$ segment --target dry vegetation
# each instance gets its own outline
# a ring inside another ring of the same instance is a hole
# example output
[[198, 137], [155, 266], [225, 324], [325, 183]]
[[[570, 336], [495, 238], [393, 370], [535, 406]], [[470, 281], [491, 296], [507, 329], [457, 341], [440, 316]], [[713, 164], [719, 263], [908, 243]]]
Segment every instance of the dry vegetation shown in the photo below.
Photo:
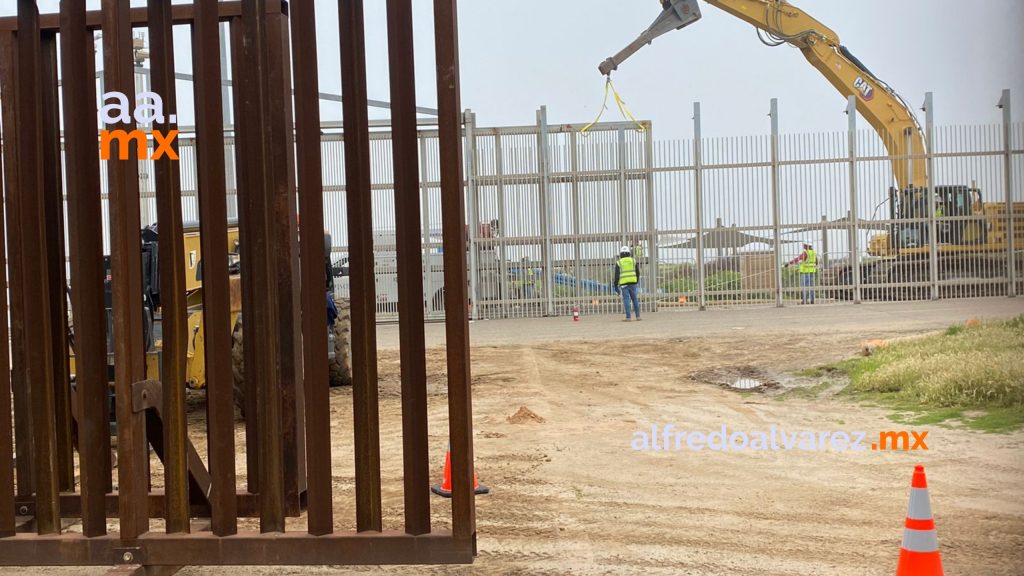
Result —
[[904, 409], [916, 406], [925, 410], [945, 409], [949, 417], [959, 417], [964, 410], [984, 411], [987, 417], [998, 416], [998, 422], [982, 422], [982, 427], [988, 429], [1002, 429], [1018, 427], [1024, 422], [1024, 315], [1013, 319], [984, 323], [972, 322], [952, 326], [943, 333], [894, 343], [875, 348], [869, 357], [841, 362], [834, 367], [849, 376], [851, 381], [850, 392], [870, 395], [895, 404]]

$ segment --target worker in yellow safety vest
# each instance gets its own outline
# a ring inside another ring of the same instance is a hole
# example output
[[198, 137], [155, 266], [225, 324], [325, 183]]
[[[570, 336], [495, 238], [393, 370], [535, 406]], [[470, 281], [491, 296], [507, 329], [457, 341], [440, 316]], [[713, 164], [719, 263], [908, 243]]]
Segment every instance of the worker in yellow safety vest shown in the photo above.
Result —
[[801, 283], [801, 295], [802, 299], [801, 304], [815, 304], [815, 285], [817, 270], [817, 255], [810, 242], [803, 242], [803, 252], [797, 257], [785, 265], [785, 267], [799, 263], [799, 271]]
[[625, 321], [631, 321], [631, 305], [637, 321], [641, 321], [637, 290], [637, 286], [640, 275], [639, 263], [633, 258], [629, 247], [623, 246], [620, 250], [618, 259], [615, 266], [613, 288], [616, 294], [622, 294], [625, 311]]

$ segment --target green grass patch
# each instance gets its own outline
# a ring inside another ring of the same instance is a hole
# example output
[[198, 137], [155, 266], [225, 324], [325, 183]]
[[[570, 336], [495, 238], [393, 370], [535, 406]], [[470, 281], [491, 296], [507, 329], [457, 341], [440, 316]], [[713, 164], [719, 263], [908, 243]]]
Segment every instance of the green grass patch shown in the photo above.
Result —
[[986, 411], [986, 413], [966, 420], [965, 423], [968, 428], [975, 430], [987, 432], [1006, 432], [1018, 429], [1024, 426], [1024, 411], [1019, 409], [1005, 408], [994, 408]]
[[963, 325], [958, 324], [952, 325], [945, 331], [945, 336], [954, 336], [961, 333], [965, 328]]
[[[881, 404], [908, 415], [898, 416], [909, 424], [936, 424], [958, 420], [970, 428], [987, 431], [1013, 430], [1024, 426], [1024, 315], [1010, 320], [989, 322], [974, 326], [954, 325], [941, 334], [897, 342], [874, 349], [871, 356], [848, 359], [827, 367], [847, 376], [851, 382], [842, 393], [857, 400]], [[977, 412], [968, 416], [967, 411]]]
[[940, 408], [923, 412], [919, 412], [920, 408], [907, 412], [890, 415], [890, 420], [897, 423], [911, 425], [934, 425], [943, 424], [953, 421], [962, 420], [964, 417], [964, 410], [957, 408]]
[[812, 386], [806, 386], [796, 387], [774, 397], [779, 400], [784, 400], [796, 398], [803, 399], [815, 399], [821, 396], [823, 393], [836, 384], [833, 380], [827, 380]]
[[798, 377], [815, 378], [822, 377], [829, 373], [829, 367], [815, 367], [798, 371], [793, 374]]

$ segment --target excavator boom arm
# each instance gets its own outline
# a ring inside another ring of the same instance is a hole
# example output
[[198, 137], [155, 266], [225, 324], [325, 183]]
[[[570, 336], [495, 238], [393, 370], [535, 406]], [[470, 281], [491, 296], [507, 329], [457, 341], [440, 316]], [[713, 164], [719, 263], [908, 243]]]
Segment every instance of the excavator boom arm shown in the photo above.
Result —
[[[704, 0], [712, 5], [755, 26], [766, 43], [773, 45], [787, 43], [799, 49], [807, 60], [844, 96], [856, 95], [857, 109], [878, 133], [892, 158], [894, 178], [900, 189], [927, 187], [925, 139], [921, 128], [912, 111], [893, 89], [875, 76], [841, 44], [838, 36], [834, 31], [785, 0]], [[623, 52], [602, 64], [601, 72], [607, 74], [634, 52], [657, 36], [682, 27], [697, 19], [683, 23], [679, 17], [683, 5], [691, 12], [696, 0], [663, 0], [664, 11], [655, 24]], [[664, 22], [679, 22], [678, 28], [665, 26]]]

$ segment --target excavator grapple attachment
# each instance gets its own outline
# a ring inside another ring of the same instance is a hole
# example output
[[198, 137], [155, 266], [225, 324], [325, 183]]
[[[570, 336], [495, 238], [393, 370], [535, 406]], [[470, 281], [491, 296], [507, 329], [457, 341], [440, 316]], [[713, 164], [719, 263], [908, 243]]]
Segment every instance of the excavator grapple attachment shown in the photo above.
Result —
[[697, 0], [663, 0], [662, 4], [665, 8], [648, 29], [641, 33], [637, 39], [617, 54], [607, 59], [600, 64], [599, 69], [602, 75], [608, 75], [633, 54], [659, 36], [684, 27], [702, 18]]

